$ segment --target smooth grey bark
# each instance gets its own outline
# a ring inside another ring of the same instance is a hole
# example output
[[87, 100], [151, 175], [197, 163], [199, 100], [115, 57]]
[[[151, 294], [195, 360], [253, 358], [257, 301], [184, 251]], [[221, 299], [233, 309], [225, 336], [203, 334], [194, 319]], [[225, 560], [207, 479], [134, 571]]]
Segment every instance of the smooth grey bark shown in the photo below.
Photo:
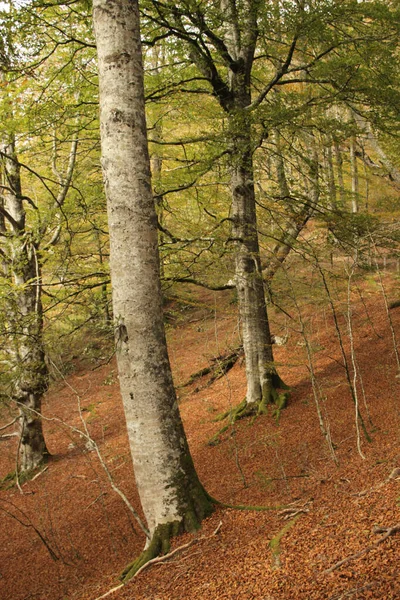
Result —
[[[274, 381], [275, 371], [273, 363], [272, 344], [266, 306], [258, 238], [251, 141], [249, 126], [245, 119], [241, 126], [234, 122], [233, 140], [235, 145], [231, 150], [232, 161], [231, 174], [232, 211], [231, 217], [233, 222], [232, 235], [236, 245], [235, 260], [235, 280], [238, 296], [246, 370], [247, 385], [246, 400], [247, 405], [265, 406], [275, 400]], [[239, 128], [242, 133], [238, 134]]]
[[358, 208], [359, 189], [359, 185], [358, 168], [356, 152], [356, 139], [353, 135], [350, 140], [350, 156], [351, 178], [351, 209], [352, 213], [358, 213], [359, 207]]
[[[204, 58], [197, 47], [191, 45], [191, 57], [204, 77], [209, 79], [215, 94], [227, 117], [229, 136], [230, 173], [232, 236], [235, 247], [235, 280], [238, 296], [238, 301], [246, 368], [247, 387], [246, 398], [246, 410], [264, 410], [267, 404], [276, 402], [278, 397], [276, 387], [281, 383], [276, 373], [273, 361], [272, 345], [261, 266], [255, 196], [253, 154], [254, 150], [251, 129], [250, 109], [252, 102], [250, 83], [258, 32], [257, 22], [259, 6], [252, 0], [245, 0], [240, 17], [234, 0], [221, 0], [221, 10], [226, 20], [224, 42], [225, 46], [221, 52], [227, 68], [226, 82], [221, 79], [214, 64]], [[179, 27], [183, 26], [179, 20]]]
[[19, 464], [21, 471], [27, 471], [38, 467], [46, 458], [48, 453], [42, 429], [41, 410], [42, 398], [48, 386], [48, 371], [46, 366], [43, 339], [43, 317], [41, 297], [41, 281], [40, 262], [38, 258], [38, 244], [29, 234], [26, 227], [26, 215], [22, 197], [20, 169], [16, 154], [13, 136], [10, 137], [9, 143], [1, 147], [3, 179], [4, 230], [6, 234], [2, 241], [4, 273], [5, 280], [12, 282], [7, 300], [5, 331], [7, 343], [5, 350], [11, 370], [11, 388], [10, 395], [17, 404], [20, 414], [19, 425], [20, 429]]
[[335, 158], [337, 173], [338, 186], [340, 202], [342, 208], [345, 207], [346, 196], [344, 184], [343, 166], [343, 162], [342, 151], [339, 142], [336, 140], [334, 140], [334, 144], [333, 146]]
[[[100, 109], [102, 164], [107, 201], [110, 241], [110, 263], [119, 378], [137, 487], [149, 530], [147, 559], [165, 549], [168, 536], [181, 530], [194, 530], [210, 510], [211, 504], [196, 474], [180, 416], [172, 378], [166, 343], [162, 309], [156, 212], [152, 192], [146, 127], [138, 1], [120, 0], [116, 1], [94, 0], [93, 17], [97, 44], [100, 90]], [[140, 565], [136, 562], [130, 570], [130, 575]]]
[[[38, 231], [33, 230], [29, 225], [24, 203], [26, 199], [22, 192], [21, 172], [16, 150], [14, 133], [4, 137], [0, 150], [2, 173], [1, 211], [2, 215], [0, 245], [2, 253], [2, 274], [9, 287], [9, 292], [5, 297], [6, 311], [5, 329], [6, 345], [5, 349], [11, 373], [10, 382], [10, 396], [17, 404], [20, 415], [18, 422], [20, 430], [19, 457], [19, 466], [22, 471], [28, 471], [36, 468], [47, 459], [49, 453], [44, 439], [41, 415], [42, 399], [48, 385], [48, 371], [45, 359], [45, 351], [43, 335], [42, 283], [43, 239], [54, 217], [58, 217], [70, 186], [76, 157], [77, 141], [72, 142], [68, 165], [65, 175], [58, 174], [59, 180], [59, 192], [55, 200], [53, 208], [43, 217]], [[47, 246], [57, 244], [62, 226], [58, 223]]]

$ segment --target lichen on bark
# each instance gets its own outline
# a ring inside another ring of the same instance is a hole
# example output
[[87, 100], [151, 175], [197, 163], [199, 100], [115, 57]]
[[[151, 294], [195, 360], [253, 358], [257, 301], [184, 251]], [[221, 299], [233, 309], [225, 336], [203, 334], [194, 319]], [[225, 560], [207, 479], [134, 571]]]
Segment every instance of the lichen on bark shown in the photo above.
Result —
[[93, 11], [99, 66], [102, 163], [104, 175], [109, 219], [111, 280], [113, 292], [113, 313], [117, 319], [116, 351], [121, 393], [126, 419], [135, 479], [150, 537], [143, 552], [124, 572], [124, 580], [131, 577], [147, 560], [168, 550], [170, 538], [181, 531], [193, 531], [199, 527], [202, 519], [211, 511], [212, 505], [199, 480], [193, 464], [178, 408], [167, 349], [163, 317], [156, 213], [151, 188], [150, 165], [147, 143], [138, 2], [126, 0], [94, 0]]

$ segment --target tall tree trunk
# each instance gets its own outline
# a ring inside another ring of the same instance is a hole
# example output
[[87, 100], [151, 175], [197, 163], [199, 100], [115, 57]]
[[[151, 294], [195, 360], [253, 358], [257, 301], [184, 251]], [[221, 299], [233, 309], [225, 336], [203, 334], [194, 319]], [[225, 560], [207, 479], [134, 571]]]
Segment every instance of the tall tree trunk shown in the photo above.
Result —
[[[220, 0], [220, 7], [224, 22], [223, 38], [214, 37], [209, 29], [201, 9], [190, 15], [197, 27], [205, 32], [204, 37], [207, 41], [195, 42], [190, 34], [184, 36], [190, 58], [213, 88], [213, 92], [226, 116], [229, 128], [230, 176], [232, 203], [233, 236], [236, 244], [235, 268], [248, 383], [245, 406], [254, 408], [279, 398], [274, 386], [277, 382], [281, 383], [273, 368], [271, 341], [261, 273], [252, 160], [253, 147], [251, 128], [251, 106], [252, 102], [250, 81], [258, 35], [258, 22], [260, 5], [257, 0], [244, 0], [240, 7], [235, 0]], [[160, 9], [167, 27], [172, 27], [179, 37], [190, 28], [180, 11], [175, 11], [172, 5], [164, 4]], [[223, 66], [221, 73], [209, 49], [210, 34]], [[281, 76], [290, 65], [292, 50], [282, 68]]]
[[276, 400], [274, 382], [275, 372], [274, 368], [269, 324], [267, 315], [258, 239], [250, 127], [245, 121], [238, 128], [236, 119], [233, 125], [233, 136], [231, 178], [233, 236], [236, 244], [235, 267], [235, 277], [238, 296], [246, 368], [247, 386], [246, 400], [247, 406], [263, 410], [266, 405]]
[[245, 359], [247, 386], [245, 412], [264, 411], [269, 404], [278, 402], [277, 386], [282, 384], [274, 368], [271, 336], [266, 304], [259, 245], [255, 194], [251, 124], [248, 108], [251, 103], [250, 76], [253, 64], [257, 33], [257, 6], [252, 2], [245, 2], [244, 21], [244, 30], [240, 36], [239, 18], [235, 2], [228, 0], [222, 0], [221, 7], [226, 13], [228, 24], [226, 38], [226, 43], [231, 56], [236, 62], [235, 69], [228, 69], [228, 85], [230, 92], [230, 101], [225, 105], [231, 137], [230, 154], [231, 168], [232, 219], [233, 223], [232, 232], [236, 244], [235, 263], [235, 274]]
[[337, 206], [337, 200], [336, 189], [335, 176], [333, 164], [332, 147], [328, 139], [328, 143], [325, 149], [325, 162], [327, 182], [328, 196], [328, 208], [331, 210], [335, 210]]
[[[162, 311], [156, 212], [152, 193], [146, 129], [138, 4], [136, 0], [117, 0], [111, 3], [105, 0], [94, 0], [93, 15], [97, 44], [100, 87], [100, 110], [102, 162], [107, 200], [110, 238], [110, 259], [119, 377], [137, 486], [149, 531], [147, 559], [167, 548], [170, 535], [179, 531], [196, 529], [205, 515], [210, 512], [211, 505], [195, 471], [178, 409], [167, 350]], [[130, 570], [129, 576], [140, 566], [140, 560]]]
[[22, 199], [20, 169], [15, 150], [15, 145], [13, 137], [2, 149], [4, 181], [5, 189], [4, 196], [5, 222], [8, 232], [7, 239], [8, 247], [4, 248], [7, 259], [7, 277], [13, 281], [12, 292], [9, 301], [6, 329], [9, 342], [6, 349], [12, 366], [12, 397], [17, 403], [20, 413], [20, 429], [19, 462], [22, 472], [37, 468], [47, 457], [48, 453], [43, 434], [41, 415], [42, 397], [48, 386], [48, 371], [46, 366], [43, 339], [43, 318], [41, 296], [41, 282], [40, 263], [37, 253], [37, 245], [26, 230], [25, 223], [25, 212]]
[[341, 208], [345, 207], [346, 196], [344, 184], [343, 167], [343, 160], [342, 153], [339, 142], [336, 140], [334, 140], [334, 147], [333, 145], [334, 151], [337, 171], [337, 175], [339, 194]]
[[352, 194], [351, 199], [351, 213], [358, 213], [359, 207], [358, 208], [359, 186], [358, 167], [357, 163], [356, 150], [356, 140], [355, 136], [352, 136], [350, 142], [350, 155], [351, 177], [351, 190]]

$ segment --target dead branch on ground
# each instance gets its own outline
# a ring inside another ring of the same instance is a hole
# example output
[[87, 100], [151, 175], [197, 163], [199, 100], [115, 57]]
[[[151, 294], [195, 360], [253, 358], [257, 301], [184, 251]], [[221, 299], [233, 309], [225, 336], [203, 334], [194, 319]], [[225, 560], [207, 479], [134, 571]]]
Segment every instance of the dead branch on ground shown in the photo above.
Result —
[[[170, 552], [162, 556], [155, 557], [144, 564], [135, 574], [132, 579], [136, 578], [139, 574], [148, 567], [153, 564], [165, 562], [171, 558], [176, 554], [184, 550], [201, 541], [210, 539], [218, 534], [222, 526], [222, 521], [220, 521], [217, 527], [214, 531], [210, 536], [202, 536], [192, 539], [191, 541], [176, 548]], [[120, 584], [107, 592], [103, 595], [94, 600], [102, 600], [117, 591], [124, 587], [127, 584]]]
[[203, 368], [191, 375], [187, 381], [179, 386], [181, 388], [189, 386], [197, 380], [209, 374], [212, 374], [206, 385], [207, 387], [222, 377], [234, 366], [237, 361], [243, 354], [243, 346], [239, 346], [232, 351], [227, 353], [210, 359], [210, 366]]
[[389, 481], [399, 479], [400, 477], [400, 468], [396, 466], [392, 471], [388, 477], [383, 481], [370, 488], [371, 489], [364, 490], [360, 492], [351, 495], [357, 497], [361, 497], [365, 496], [370, 493], [375, 492], [379, 490], [386, 485]]
[[308, 499], [304, 504], [300, 505], [300, 501], [293, 502], [291, 506], [285, 508], [276, 514], [285, 520], [292, 519], [298, 515], [304, 513], [309, 513], [310, 508], [308, 507], [312, 504], [312, 499]]
[[373, 528], [373, 533], [384, 533], [375, 543], [368, 546], [360, 551], [349, 556], [339, 561], [327, 569], [322, 572], [322, 575], [327, 575], [331, 573], [349, 562], [356, 560], [369, 552], [374, 549], [383, 542], [389, 537], [395, 534], [400, 531], [400, 524], [388, 528], [377, 526]]

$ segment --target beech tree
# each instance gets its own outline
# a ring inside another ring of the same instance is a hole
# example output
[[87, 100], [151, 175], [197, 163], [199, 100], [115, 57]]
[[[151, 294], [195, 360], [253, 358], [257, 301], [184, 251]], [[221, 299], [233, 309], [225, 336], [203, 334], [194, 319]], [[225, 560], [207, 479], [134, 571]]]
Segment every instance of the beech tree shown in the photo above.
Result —
[[146, 127], [138, 2], [129, 0], [119, 0], [111, 3], [104, 0], [94, 0], [93, 15], [97, 45], [100, 89], [100, 112], [102, 159], [108, 210], [110, 241], [110, 264], [115, 324], [118, 370], [136, 482], [148, 528], [148, 540], [143, 555], [128, 568], [125, 577], [131, 577], [144, 561], [167, 549], [170, 536], [183, 530], [191, 531], [199, 527], [201, 520], [210, 512], [212, 504], [200, 482], [194, 467], [178, 409], [167, 350], [162, 311], [156, 212], [152, 193]]
[[[257, 208], [255, 153], [273, 131], [286, 128], [299, 131], [304, 127], [305, 138], [314, 132], [305, 121], [312, 106], [319, 105], [325, 109], [335, 102], [367, 103], [376, 100], [376, 74], [368, 59], [368, 44], [385, 45], [385, 59], [395, 51], [395, 15], [380, 2], [359, 3], [352, 0], [339, 1], [286, 3], [279, 0], [262, 4], [255, 0], [225, 0], [204, 4], [188, 1], [164, 2], [157, 0], [146, 0], [140, 7], [149, 32], [147, 43], [151, 45], [165, 39], [173, 40], [184, 53], [179, 63], [179, 78], [163, 88], [165, 93], [183, 88], [190, 93], [208, 94], [216, 100], [221, 111], [222, 133], [226, 149], [226, 162], [230, 180], [231, 202], [229, 218], [231, 225], [230, 243], [235, 249], [235, 275], [246, 364], [247, 388], [246, 401], [237, 409], [236, 416], [254, 411], [263, 411], [268, 403], [285, 400], [278, 392], [281, 382], [274, 368], [268, 317], [265, 300], [259, 239], [259, 212]], [[316, 177], [311, 175], [308, 197], [303, 207], [289, 210], [287, 237], [291, 240], [313, 211], [313, 198], [320, 198]], [[289, 245], [283, 240], [281, 257], [286, 256]], [[278, 107], [276, 100], [276, 90], [283, 99]], [[187, 71], [180, 66], [186, 62]]]
[[[63, 173], [58, 172], [57, 191], [51, 191], [52, 198], [45, 212], [41, 202], [33, 199], [30, 189], [25, 191], [22, 170], [30, 171], [29, 167], [20, 163], [17, 150], [17, 132], [19, 127], [13, 106], [13, 101], [16, 95], [10, 73], [18, 69], [10, 27], [1, 32], [2, 88], [0, 107], [4, 121], [0, 130], [0, 166], [1, 174], [0, 197], [0, 249], [1, 263], [0, 282], [3, 316], [1, 333], [3, 342], [2, 355], [7, 384], [1, 391], [1, 396], [13, 400], [19, 412], [18, 420], [20, 437], [18, 449], [19, 454], [17, 463], [21, 471], [28, 471], [38, 467], [49, 456], [43, 433], [41, 414], [42, 398], [48, 386], [49, 373], [45, 358], [45, 349], [43, 331], [43, 288], [42, 273], [45, 256], [44, 247], [50, 248], [58, 241], [61, 228], [60, 214], [72, 181], [78, 143], [76, 137], [71, 141], [68, 165]], [[21, 97], [20, 102], [24, 104], [25, 89], [23, 85], [18, 90]], [[45, 183], [46, 195], [51, 189]]]
[[41, 401], [48, 384], [48, 376], [43, 343], [43, 316], [40, 290], [41, 276], [35, 241], [30, 239], [26, 225], [26, 214], [23, 203], [19, 165], [15, 150], [15, 141], [12, 136], [1, 148], [3, 177], [2, 190], [1, 221], [0, 230], [3, 237], [1, 247], [3, 270], [2, 276], [9, 282], [5, 324], [8, 341], [6, 352], [12, 380], [10, 395], [18, 404], [20, 415], [20, 469], [25, 471], [35, 468], [46, 458], [47, 450], [43, 434], [41, 416]]
[[[2, 178], [0, 198], [0, 252], [2, 259], [2, 267], [3, 301], [5, 305], [4, 330], [6, 364], [8, 368], [10, 383], [8, 394], [17, 404], [20, 415], [18, 422], [20, 427], [19, 466], [22, 471], [28, 471], [37, 467], [46, 459], [48, 452], [43, 434], [41, 415], [42, 398], [48, 386], [48, 370], [46, 362], [43, 335], [42, 276], [43, 255], [41, 245], [48, 225], [45, 221], [39, 229], [31, 221], [25, 207], [26, 202], [34, 203], [28, 196], [23, 194], [21, 175], [21, 168], [16, 151], [15, 137], [12, 133], [0, 147]], [[70, 185], [76, 156], [77, 141], [73, 141], [68, 169], [55, 202], [57, 209], [61, 208]]]

